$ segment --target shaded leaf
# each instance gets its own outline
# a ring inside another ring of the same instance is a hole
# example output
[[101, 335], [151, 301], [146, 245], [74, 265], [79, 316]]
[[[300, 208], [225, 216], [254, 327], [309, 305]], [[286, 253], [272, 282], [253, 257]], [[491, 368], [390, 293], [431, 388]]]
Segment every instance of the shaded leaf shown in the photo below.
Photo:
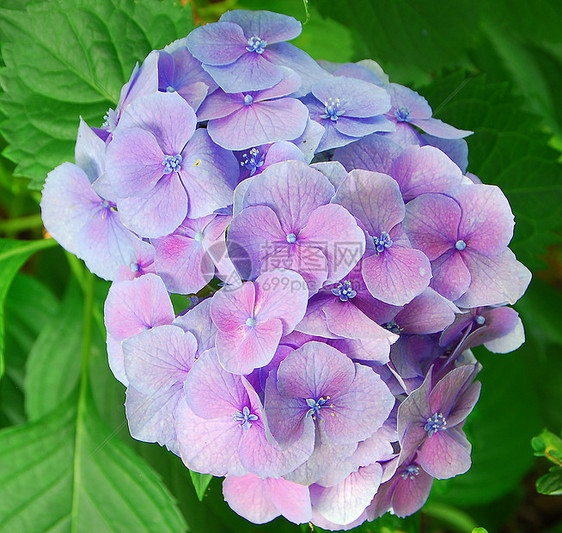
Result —
[[52, 413], [35, 422], [0, 432], [0, 530], [27, 533], [51, 530], [93, 531], [178, 532], [188, 529], [170, 495], [164, 488], [154, 472], [117, 439], [107, 440], [108, 431], [94, 409], [91, 397], [85, 393], [77, 403], [77, 395], [73, 394]]
[[537, 490], [540, 494], [551, 495], [562, 495], [562, 467], [552, 467], [548, 473], [542, 476], [537, 480], [536, 484]]
[[213, 476], [209, 474], [201, 474], [193, 471], [189, 471], [192, 482], [198, 498], [201, 502], [211, 481]]

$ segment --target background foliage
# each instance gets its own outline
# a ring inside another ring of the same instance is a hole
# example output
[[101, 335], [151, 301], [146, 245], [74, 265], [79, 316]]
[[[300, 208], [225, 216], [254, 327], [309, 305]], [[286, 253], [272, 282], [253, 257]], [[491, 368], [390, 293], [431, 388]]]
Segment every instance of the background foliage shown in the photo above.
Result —
[[186, 7], [170, 0], [4, 0], [0, 9], [1, 70], [0, 131], [4, 157], [0, 164], [0, 531], [123, 531], [192, 532], [310, 531], [279, 519], [266, 526], [253, 526], [233, 514], [222, 500], [220, 481], [189, 473], [176, 457], [154, 445], [135, 442], [128, 435], [123, 409], [124, 389], [110, 374], [105, 353], [102, 307], [109, 284], [93, 278], [78, 261], [43, 235], [38, 206], [39, 191], [48, 171], [63, 161], [72, 160], [79, 115], [92, 125], [100, 125], [108, 107], [113, 107], [136, 61], [142, 61], [149, 51], [187, 34], [197, 22], [214, 20], [225, 10], [234, 8], [267, 9], [293, 15], [304, 23], [303, 34], [294, 42], [316, 58], [342, 62], [371, 57], [380, 63], [393, 80], [411, 86], [427, 97], [437, 117], [476, 134], [469, 138], [469, 169], [485, 182], [499, 184], [509, 198], [518, 222], [512, 247], [520, 259], [534, 271], [534, 281], [517, 307], [526, 326], [527, 343], [514, 354], [496, 355], [481, 350], [483, 395], [465, 428], [473, 445], [473, 468], [465, 475], [436, 484], [424, 511], [405, 521], [389, 516], [357, 529], [364, 532], [469, 531], [480, 525], [492, 532], [562, 532], [560, 496], [537, 496], [534, 483], [549, 467], [534, 459], [529, 440], [546, 426], [558, 434], [562, 424], [561, 288], [562, 140], [562, 4], [555, 0], [513, 1], [457, 0], [444, 4], [435, 0], [287, 0], [197, 1]]

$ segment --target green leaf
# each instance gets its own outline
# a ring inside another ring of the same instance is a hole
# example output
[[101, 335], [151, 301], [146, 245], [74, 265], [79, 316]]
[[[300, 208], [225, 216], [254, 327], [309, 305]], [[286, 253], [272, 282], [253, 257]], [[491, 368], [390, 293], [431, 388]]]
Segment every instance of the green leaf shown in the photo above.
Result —
[[0, 379], [4, 373], [4, 358], [3, 354], [4, 348], [4, 301], [12, 280], [18, 271], [28, 258], [36, 251], [56, 245], [56, 242], [51, 239], [36, 241], [20, 241], [4, 239], [0, 239]]
[[6, 372], [0, 387], [0, 427], [25, 423], [27, 419], [24, 409], [23, 385], [25, 372], [25, 365], [28, 354], [42, 328], [57, 312], [59, 303], [47, 287], [36, 279], [20, 273], [15, 278], [9, 289], [5, 302], [5, 319], [6, 333], [5, 338]]
[[355, 0], [351, 2], [340, 0], [316, 0], [314, 3], [323, 16], [327, 16], [344, 25], [350, 27], [355, 38], [356, 59], [372, 58], [381, 64], [392, 76], [393, 81], [407, 82], [413, 79], [428, 79], [428, 72], [439, 72], [442, 68], [468, 64], [466, 49], [475, 40], [478, 30], [479, 10], [474, 8], [474, 1], [458, 0], [444, 9], [442, 3], [434, 0], [380, 0], [376, 2], [369, 0]]
[[537, 480], [536, 484], [537, 490], [540, 494], [551, 495], [562, 495], [562, 467], [554, 467], [550, 469], [549, 473], [542, 476]]
[[213, 477], [212, 475], [208, 474], [201, 474], [190, 470], [189, 472], [192, 480], [195, 491], [199, 500], [202, 501], [206, 491]]
[[70, 395], [75, 388], [79, 380], [81, 363], [79, 355], [82, 347], [83, 323], [83, 295], [79, 288], [77, 283], [71, 280], [65, 296], [60, 306], [60, 312], [53, 315], [50, 320], [43, 328], [29, 354], [24, 385], [26, 393], [25, 405], [28, 418], [32, 421], [41, 418], [55, 408]]
[[562, 466], [562, 440], [560, 437], [544, 428], [542, 432], [539, 436], [533, 438], [531, 441], [535, 456], [544, 457], [555, 463], [559, 466]]
[[[138, 2], [131, 0], [50, 0], [28, 5], [25, 14], [15, 9], [0, 9], [0, 32], [3, 36], [2, 54], [6, 67], [0, 74], [0, 81], [5, 90], [0, 99], [0, 108], [7, 119], [0, 124], [0, 130], [9, 144], [3, 154], [17, 164], [15, 173], [32, 179], [32, 186], [39, 188], [50, 170], [63, 162], [73, 158], [79, 115], [93, 126], [100, 126], [107, 109], [117, 103], [121, 87], [129, 78], [136, 61], [142, 61], [151, 50], [161, 48], [173, 40], [185, 36], [193, 27], [191, 11], [170, 0], [145, 0]], [[57, 29], [45, 32], [45, 28]]]
[[96, 413], [90, 395], [85, 396], [84, 410], [77, 409], [77, 396], [73, 395], [53, 412], [40, 420], [0, 432], [0, 530], [27, 533], [50, 530], [84, 532], [92, 531], [179, 532], [188, 529], [170, 495], [161, 484], [154, 472], [117, 439], [108, 440], [109, 431]]
[[560, 240], [557, 230], [561, 226], [562, 214], [562, 166], [557, 160], [558, 154], [547, 145], [548, 136], [541, 130], [541, 121], [535, 116], [521, 110], [521, 98], [513, 96], [507, 84], [488, 84], [483, 76], [471, 78], [457, 75], [438, 79], [429, 87], [421, 91], [433, 107], [435, 116], [457, 127], [474, 131], [474, 135], [467, 138], [469, 146], [469, 169], [486, 183], [499, 185], [509, 200], [516, 217], [515, 236], [510, 246], [521, 261], [531, 269], [543, 266], [539, 257], [545, 253], [546, 246]]

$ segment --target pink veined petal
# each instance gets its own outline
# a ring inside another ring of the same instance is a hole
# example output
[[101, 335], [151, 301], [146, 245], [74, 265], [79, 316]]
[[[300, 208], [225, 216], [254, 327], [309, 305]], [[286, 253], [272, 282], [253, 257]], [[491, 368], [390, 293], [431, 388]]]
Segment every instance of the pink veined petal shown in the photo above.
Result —
[[215, 142], [224, 148], [231, 150], [241, 150], [268, 143], [295, 139], [303, 133], [308, 120], [308, 110], [301, 102], [293, 98], [284, 98], [276, 100], [257, 102], [247, 106], [242, 106], [239, 110], [228, 116], [218, 119], [210, 120], [207, 128], [210, 136]]
[[458, 239], [458, 229], [462, 212], [458, 202], [451, 198], [440, 194], [427, 193], [421, 195], [409, 202], [406, 208], [406, 215], [403, 222], [403, 227], [413, 247], [423, 251], [431, 262], [447, 251], [453, 249]]
[[262, 274], [258, 278], [255, 283], [256, 297], [254, 311], [258, 323], [274, 318], [281, 320], [283, 324], [283, 335], [289, 334], [303, 318], [307, 308], [309, 292], [305, 281], [301, 275], [291, 270], [275, 269]]
[[242, 55], [247, 53], [247, 39], [239, 25], [228, 22], [219, 22], [199, 27], [192, 31], [186, 39], [186, 45], [192, 55], [207, 65], [227, 65], [233, 62]]
[[161, 279], [154, 274], [147, 274], [133, 280], [114, 283], [110, 289], [105, 303], [104, 314], [105, 324], [108, 334], [119, 341], [125, 339], [152, 327], [167, 324], [171, 324], [174, 318], [174, 311], [167, 291]]
[[471, 446], [462, 430], [455, 427], [438, 431], [426, 439], [419, 451], [417, 460], [424, 470], [430, 475], [438, 479], [447, 479], [466, 472], [470, 468], [471, 462], [470, 456]]
[[433, 478], [422, 469], [420, 468], [418, 474], [412, 478], [404, 479], [401, 474], [397, 474], [397, 480], [391, 499], [391, 505], [394, 512], [397, 516], [402, 517], [408, 516], [421, 509], [428, 497], [433, 483]]
[[179, 403], [176, 413], [176, 428], [178, 448], [183, 462], [188, 469], [201, 473], [207, 473], [218, 476], [232, 475], [239, 476], [246, 474], [246, 469], [241, 465], [238, 453], [239, 445], [243, 430], [233, 418], [235, 411], [230, 414], [210, 419], [201, 418], [194, 413], [184, 401]]
[[253, 326], [243, 325], [237, 329], [226, 332], [218, 331], [216, 341], [216, 351], [222, 366], [230, 373], [242, 375], [248, 374], [256, 368], [265, 366], [272, 360], [282, 335], [283, 327], [280, 320], [272, 318], [264, 322], [257, 323]]
[[465, 261], [466, 256], [464, 253], [455, 250], [445, 253], [431, 263], [433, 276], [431, 283], [431, 287], [440, 294], [449, 300], [454, 301], [466, 292], [471, 282], [471, 276]]
[[394, 243], [390, 248], [379, 254], [373, 254], [364, 258], [362, 265], [362, 273], [369, 292], [376, 298], [386, 303], [397, 306], [406, 304], [426, 289], [431, 278], [432, 270], [427, 257], [419, 250], [404, 247]]
[[241, 26], [246, 37], [256, 36], [264, 40], [269, 44], [290, 40], [298, 36], [302, 30], [302, 26], [300, 22], [294, 18], [282, 14], [266, 11], [235, 10], [233, 11], [228, 11], [221, 16], [220, 22], [231, 22]]
[[471, 276], [471, 283], [466, 292], [455, 301], [455, 305], [468, 308], [495, 305], [514, 304], [524, 293], [531, 279], [531, 274], [529, 270], [516, 260], [515, 256], [509, 248], [502, 253], [491, 257], [486, 256], [475, 251], [465, 250], [463, 258]]
[[365, 237], [363, 232], [358, 226], [354, 217], [344, 207], [334, 204], [328, 204], [317, 208], [311, 213], [306, 225], [297, 236], [297, 243], [302, 243], [320, 249], [327, 260], [328, 271], [326, 283], [334, 283], [347, 275], [357, 263], [365, 251]]
[[229, 332], [236, 330], [241, 326], [246, 324], [247, 320], [254, 317], [255, 295], [255, 290], [254, 283], [250, 282], [245, 282], [239, 287], [235, 288], [225, 287], [215, 293], [211, 300], [211, 318], [220, 331]]
[[113, 189], [118, 196], [123, 198], [133, 195], [145, 194], [155, 187], [164, 174], [163, 162], [165, 155], [153, 134], [140, 128], [129, 128], [116, 131], [107, 148], [106, 157], [106, 173]]
[[313, 508], [328, 520], [337, 524], [349, 524], [358, 518], [369, 504], [376, 493], [381, 481], [382, 473], [381, 464], [375, 463], [366, 467], [362, 467], [356, 472], [351, 473], [347, 478], [337, 485], [328, 488], [315, 485], [311, 487], [311, 497]]
[[442, 193], [450, 191], [461, 183], [462, 174], [458, 166], [441, 151], [431, 146], [408, 146], [393, 162], [389, 174], [399, 183], [405, 203], [424, 193]]
[[329, 330], [336, 335], [343, 337], [354, 339], [360, 339], [387, 338], [393, 334], [379, 325], [368, 317], [354, 305], [352, 299], [342, 303], [336, 295], [332, 299], [323, 306], [323, 310]]
[[230, 152], [221, 148], [213, 143], [205, 128], [200, 128], [194, 134], [181, 154], [183, 158], [179, 173], [182, 183], [189, 198], [189, 209], [188, 214], [190, 218], [197, 218], [209, 215], [221, 208], [226, 207], [232, 203], [233, 192], [237, 182], [239, 173], [239, 165], [234, 155]]
[[254, 102], [261, 102], [278, 98], [289, 95], [298, 90], [301, 84], [301, 78], [293, 70], [285, 67], [280, 67], [283, 73], [283, 77], [281, 81], [270, 88], [263, 89], [254, 93]]
[[187, 376], [184, 386], [187, 404], [196, 415], [204, 418], [233, 417], [240, 408], [240, 406], [249, 405], [248, 395], [240, 381], [240, 376], [236, 376], [225, 371], [220, 364], [214, 349], [210, 349], [202, 354], [193, 366]]
[[157, 141], [163, 152], [168, 155], [178, 155], [195, 131], [197, 119], [193, 110], [182, 97], [175, 93], [165, 92], [156, 92], [138, 99], [126, 107], [120, 120], [119, 126], [114, 135], [122, 135], [121, 131], [126, 128], [138, 128], [150, 132]]
[[244, 104], [244, 95], [240, 93], [226, 93], [221, 89], [219, 88], [207, 97], [197, 111], [197, 116], [200, 121], [223, 118], [239, 110]]
[[188, 198], [177, 173], [173, 172], [168, 175], [162, 177], [155, 187], [141, 195], [127, 197], [119, 201], [118, 206], [119, 213], [124, 224], [129, 228], [137, 233], [140, 237], [155, 238], [170, 234], [181, 224], [188, 211]]
[[346, 179], [338, 189], [336, 195], [332, 201], [343, 206], [358, 219], [372, 236], [380, 236], [381, 232], [388, 232], [404, 219], [405, 207], [397, 182], [389, 176], [379, 173], [362, 170], [352, 170]]
[[[465, 365], [454, 369], [444, 376], [433, 388], [428, 398], [428, 402], [431, 413], [440, 412], [446, 417], [454, 408], [460, 392], [471, 378], [474, 372], [474, 366], [470, 365]], [[447, 419], [447, 428], [456, 425]], [[461, 421], [465, 419], [458, 419], [457, 423]], [[470, 411], [465, 413], [466, 417]]]
[[212, 261], [206, 253], [201, 243], [194, 239], [179, 235], [174, 234], [152, 241], [155, 247], [155, 265], [157, 273], [164, 281], [168, 290], [173, 293], [186, 294], [196, 293], [210, 282], [213, 276], [214, 268]]
[[280, 510], [274, 504], [268, 479], [263, 479], [251, 473], [240, 477], [227, 476], [223, 483], [223, 494], [225, 500], [231, 508], [239, 515], [253, 523], [262, 524], [272, 520], [281, 514]]
[[269, 478], [269, 483], [273, 502], [282, 515], [290, 521], [299, 524], [308, 522], [311, 518], [311, 509], [310, 496], [308, 487], [285, 480], [281, 478], [279, 479]]
[[285, 234], [300, 230], [306, 223], [311, 213], [315, 209], [330, 202], [334, 194], [334, 187], [322, 173], [299, 161], [288, 161], [272, 165], [253, 178], [244, 196], [243, 207], [258, 205], [265, 205], [271, 208], [277, 215]]
[[495, 255], [504, 251], [512, 238], [514, 225], [514, 218], [507, 200], [502, 191], [497, 186], [474, 184], [461, 187], [454, 196], [460, 203], [463, 212], [459, 227], [459, 237], [465, 241], [467, 246], [485, 255]]

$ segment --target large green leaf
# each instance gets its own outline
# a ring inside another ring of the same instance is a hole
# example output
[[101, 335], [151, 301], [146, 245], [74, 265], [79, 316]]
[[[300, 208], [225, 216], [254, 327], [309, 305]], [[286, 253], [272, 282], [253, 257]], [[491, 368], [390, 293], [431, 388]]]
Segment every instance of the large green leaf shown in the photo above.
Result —
[[184, 532], [187, 527], [172, 498], [153, 471], [126, 446], [116, 439], [108, 440], [109, 431], [96, 413], [90, 394], [80, 394], [80, 401], [75, 394], [49, 415], [35, 422], [0, 432], [0, 530], [27, 533], [42, 531], [104, 532], [108, 531], [163, 532]]
[[23, 274], [18, 274], [11, 285], [5, 301], [5, 324], [6, 328], [5, 347], [6, 373], [0, 385], [0, 427], [24, 423], [27, 419], [24, 409], [24, 385], [25, 365], [28, 354], [44, 324], [48, 322], [51, 317], [57, 313], [59, 303], [47, 287], [34, 278]]
[[57, 243], [51, 240], [31, 241], [20, 241], [4, 239], [0, 239], [0, 379], [4, 373], [4, 358], [3, 354], [4, 340], [4, 300], [11, 283], [14, 277], [20, 268], [33, 253], [39, 250], [52, 246]]
[[556, 230], [560, 228], [562, 217], [562, 166], [557, 160], [559, 154], [547, 146], [548, 136], [542, 131], [540, 118], [521, 110], [521, 98], [513, 96], [507, 84], [488, 84], [482, 76], [474, 78], [454, 75], [444, 78], [439, 78], [429, 87], [421, 91], [433, 107], [435, 116], [458, 127], [473, 130], [475, 134], [467, 138], [469, 146], [469, 170], [480, 177], [483, 182], [500, 186], [509, 200], [516, 217], [516, 231], [511, 246], [521, 261], [532, 269], [542, 266], [539, 257], [545, 253], [545, 247], [560, 239]]
[[17, 163], [16, 174], [32, 178], [34, 187], [40, 187], [49, 171], [66, 160], [72, 160], [79, 115], [93, 126], [99, 126], [108, 108], [114, 107], [119, 97], [120, 88], [130, 75], [136, 61], [142, 61], [151, 50], [161, 48], [174, 39], [185, 36], [193, 27], [191, 11], [170, 0], [145, 0], [138, 2], [131, 0], [51, 0], [28, 5], [25, 15], [21, 10], [0, 9], [0, 34], [3, 40], [2, 54], [6, 67], [1, 74], [0, 80], [6, 92], [0, 96], [0, 108], [7, 118], [0, 125], [0, 131], [9, 143], [3, 155]]

